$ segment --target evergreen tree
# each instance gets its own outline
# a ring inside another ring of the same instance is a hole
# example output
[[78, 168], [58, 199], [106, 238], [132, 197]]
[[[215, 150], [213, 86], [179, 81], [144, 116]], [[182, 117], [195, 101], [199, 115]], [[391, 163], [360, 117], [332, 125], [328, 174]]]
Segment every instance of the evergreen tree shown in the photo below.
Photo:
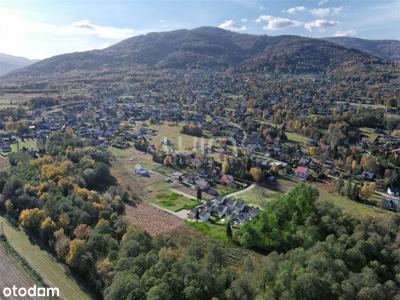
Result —
[[233, 235], [232, 226], [230, 221], [229, 219], [226, 225], [226, 234], [229, 239], [232, 239]]

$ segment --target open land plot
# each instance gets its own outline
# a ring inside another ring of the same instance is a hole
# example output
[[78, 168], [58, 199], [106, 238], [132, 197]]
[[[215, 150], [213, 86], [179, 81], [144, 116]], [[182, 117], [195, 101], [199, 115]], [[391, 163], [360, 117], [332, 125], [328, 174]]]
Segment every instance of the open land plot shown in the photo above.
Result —
[[[12, 288], [14, 285], [19, 288], [22, 287], [27, 288], [32, 287], [37, 284], [29, 274], [25, 271], [20, 263], [11, 254], [7, 253], [6, 249], [3, 244], [0, 244], [0, 274], [2, 274], [0, 277], [0, 289], [2, 290], [7, 287]], [[30, 297], [29, 299], [40, 299], [37, 297]], [[19, 297], [19, 299], [28, 299], [27, 297]], [[18, 298], [10, 297], [7, 299], [16, 299]], [[44, 299], [43, 297], [40, 298]]]
[[132, 147], [127, 149], [118, 149], [114, 147], [109, 147], [109, 151], [113, 154], [117, 161], [123, 162], [132, 172], [135, 165], [139, 164], [143, 166], [148, 169], [161, 174], [168, 175], [174, 172], [174, 170], [166, 167], [158, 163], [153, 161], [151, 155], [138, 150]]
[[369, 217], [379, 219], [395, 214], [394, 212], [376, 207], [357, 202], [349, 199], [335, 192], [334, 184], [330, 182], [331, 183], [313, 183], [312, 186], [316, 187], [319, 191], [319, 201], [325, 201], [331, 203], [335, 206], [341, 209], [344, 213], [356, 218], [360, 218]]
[[194, 222], [189, 225], [187, 220], [184, 225], [177, 228], [169, 234], [182, 252], [189, 247], [194, 242], [198, 244], [201, 248], [206, 249], [212, 244], [215, 244], [223, 250], [228, 263], [235, 267], [241, 266], [244, 260], [249, 257], [255, 260], [264, 258], [261, 254], [248, 250], [232, 242], [233, 241], [226, 242], [226, 226], [213, 225], [203, 231], [195, 227], [196, 225], [192, 226]]
[[234, 196], [232, 197], [235, 199], [243, 201], [243, 202], [257, 206], [261, 208], [265, 208], [268, 203], [273, 200], [278, 199], [279, 199], [282, 194], [280, 192], [266, 188], [266, 187], [259, 186], [255, 186], [255, 187], [249, 190]]
[[222, 185], [218, 184], [217, 184], [215, 188], [218, 191], [219, 195], [224, 196], [237, 192], [241, 190], [240, 188], [235, 188]]
[[187, 224], [212, 238], [223, 241], [227, 243], [233, 243], [231, 239], [229, 239], [226, 233], [226, 227], [222, 225], [212, 224], [207, 223], [190, 221], [186, 221], [186, 225]]
[[190, 209], [198, 205], [198, 201], [194, 199], [189, 198], [183, 195], [173, 192], [170, 192], [166, 193], [162, 193], [155, 196], [152, 200], [153, 203], [167, 209], [175, 212], [179, 211], [183, 209]]
[[126, 219], [128, 223], [147, 231], [150, 235], [157, 235], [170, 232], [184, 225], [183, 221], [175, 216], [150, 205], [151, 204], [145, 203], [141, 203], [134, 206], [126, 205]]
[[58, 262], [52, 255], [37, 244], [34, 240], [30, 239], [25, 232], [10, 225], [6, 219], [0, 216], [0, 220], [3, 224], [5, 234], [8, 240], [13, 247], [43, 279], [49, 287], [58, 287], [60, 291], [60, 297], [64, 299], [94, 299], [91, 296], [73, 275], [66, 265]]
[[19, 150], [17, 149], [22, 150], [22, 148], [32, 149], [37, 150], [37, 140], [35, 139], [24, 139], [24, 141], [23, 141], [20, 139], [18, 139], [17, 143], [11, 144], [12, 153], [13, 152], [17, 152]]
[[[350, 102], [349, 104], [353, 106], [364, 108], [379, 109], [386, 109], [386, 106], [382, 104], [370, 104], [362, 103]], [[343, 104], [348, 102], [339, 101], [336, 103], [340, 103]]]
[[118, 181], [130, 194], [134, 199], [139, 199], [143, 200], [148, 197], [148, 188], [154, 185], [160, 184], [162, 185], [164, 184], [168, 186], [168, 184], [163, 181], [164, 177], [162, 175], [155, 173], [150, 173], [149, 177], [144, 177], [136, 175], [132, 172], [136, 163], [129, 161], [123, 161], [117, 160], [112, 163], [111, 171], [113, 175]]
[[162, 124], [160, 125], [152, 125], [148, 127], [156, 131], [156, 135], [148, 139], [153, 143], [160, 143], [165, 137], [172, 142], [174, 148], [178, 151], [184, 151], [189, 150], [194, 148], [197, 149], [201, 149], [202, 146], [208, 147], [210, 140], [204, 137], [197, 137], [181, 133], [181, 131], [183, 124], [175, 125]]
[[[178, 186], [173, 187], [173, 191], [177, 191], [179, 192], [187, 195], [191, 197], [189, 198], [196, 197], [197, 197], [197, 191], [185, 186], [181, 185], [176, 185]], [[205, 200], [210, 200], [215, 198], [215, 197], [207, 193], [203, 192], [202, 195], [202, 199]]]
[[299, 143], [304, 145], [311, 140], [309, 138], [299, 134], [292, 132], [288, 132], [287, 130], [286, 135], [287, 136], [289, 141], [291, 141]]

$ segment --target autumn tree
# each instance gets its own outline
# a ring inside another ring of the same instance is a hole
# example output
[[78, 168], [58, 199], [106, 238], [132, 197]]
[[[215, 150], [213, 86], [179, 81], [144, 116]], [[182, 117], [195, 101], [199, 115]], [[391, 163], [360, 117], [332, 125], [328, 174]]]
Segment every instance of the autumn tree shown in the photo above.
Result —
[[69, 246], [69, 250], [67, 255], [65, 259], [66, 263], [71, 267], [79, 271], [82, 273], [87, 270], [88, 262], [89, 258], [87, 256], [87, 251], [86, 242], [83, 240], [79, 239], [75, 239], [70, 242]]
[[92, 231], [92, 229], [89, 225], [83, 224], [79, 224], [74, 230], [74, 236], [78, 238], [79, 239], [84, 239], [89, 237]]
[[230, 162], [228, 157], [226, 155], [225, 158], [222, 164], [222, 173], [227, 174], [229, 172], [230, 166]]
[[173, 156], [169, 154], [165, 157], [165, 158], [163, 163], [167, 166], [172, 166], [173, 162]]
[[361, 189], [361, 196], [366, 199], [367, 199], [375, 192], [376, 188], [376, 184], [373, 182], [364, 182], [364, 183]]
[[40, 226], [41, 236], [44, 241], [48, 241], [50, 237], [52, 237], [54, 232], [57, 230], [57, 226], [53, 220], [52, 221], [51, 217], [47, 217], [41, 222]]
[[15, 124], [14, 120], [12, 116], [9, 116], [7, 121], [6, 128], [7, 131], [11, 132], [15, 131]]
[[252, 167], [250, 170], [250, 174], [256, 182], [260, 182], [261, 181], [263, 177], [263, 173], [261, 169], [257, 167]]
[[317, 147], [309, 147], [308, 150], [310, 156], [315, 156], [317, 153]]
[[36, 231], [38, 231], [39, 227], [41, 223], [46, 217], [46, 213], [45, 211], [38, 208], [34, 208], [32, 209], [26, 209], [21, 212], [19, 219], [22, 225], [23, 226], [29, 230]]

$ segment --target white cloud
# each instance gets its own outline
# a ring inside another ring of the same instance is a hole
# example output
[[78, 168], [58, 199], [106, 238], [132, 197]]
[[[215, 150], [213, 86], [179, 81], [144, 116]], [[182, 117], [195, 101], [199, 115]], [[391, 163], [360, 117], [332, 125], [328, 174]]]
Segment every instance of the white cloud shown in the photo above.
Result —
[[241, 26], [240, 26], [233, 20], [226, 20], [218, 26], [219, 28], [232, 31], [238, 32], [247, 30], [247, 27], [243, 25]]
[[310, 13], [315, 16], [318, 17], [322, 18], [326, 16], [335, 15], [342, 11], [344, 7], [340, 6], [339, 7], [335, 7], [319, 8], [310, 9]]
[[271, 16], [269, 15], [262, 15], [255, 21], [258, 23], [264, 22], [267, 24], [262, 28], [265, 30], [273, 30], [287, 28], [294, 27], [298, 27], [302, 25], [302, 23], [298, 21], [285, 18]]
[[336, 37], [341, 37], [354, 36], [356, 34], [356, 30], [352, 29], [348, 29], [350, 30], [337, 30], [335, 34], [333, 35]]
[[297, 7], [293, 7], [283, 11], [284, 12], [288, 13], [289, 14], [295, 14], [301, 12], [305, 12], [307, 10], [306, 7], [302, 6], [295, 6]]
[[242, 20], [241, 18], [241, 22], [243, 22], [243, 23], [248, 21], [248, 19], [247, 18], [243, 18]]
[[327, 0], [322, 0], [318, 2], [319, 7], [320, 6], [327, 3], [329, 1]]
[[[64, 33], [68, 34], [72, 33], [79, 34], [87, 34], [94, 35], [101, 38], [114, 39], [122, 39], [127, 38], [133, 35], [134, 31], [129, 28], [120, 28], [104, 26], [92, 24], [89, 20], [82, 20], [73, 23], [67, 26], [55, 26], [55, 29], [60, 33]], [[54, 26], [53, 24], [49, 26]]]
[[304, 27], [310, 31], [310, 32], [315, 29], [322, 29], [335, 26], [339, 23], [337, 21], [333, 21], [321, 19], [318, 19], [304, 24]]
[[80, 20], [67, 24], [56, 24], [40, 21], [30, 19], [24, 12], [12, 10], [4, 8], [0, 8], [0, 46], [0, 52], [23, 56], [30, 58], [43, 58], [62, 53], [95, 49], [102, 47], [106, 42], [113, 43], [132, 36], [135, 32], [132, 28], [120, 28], [95, 24], [88, 20]]

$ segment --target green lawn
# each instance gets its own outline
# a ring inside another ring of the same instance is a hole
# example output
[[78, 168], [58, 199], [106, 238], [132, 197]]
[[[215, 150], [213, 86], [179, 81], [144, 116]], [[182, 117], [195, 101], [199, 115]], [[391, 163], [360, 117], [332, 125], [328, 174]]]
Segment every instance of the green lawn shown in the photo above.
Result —
[[19, 143], [19, 150], [22, 150], [23, 146], [24, 147], [28, 149], [34, 148], [32, 149], [37, 150], [37, 140], [33, 139], [35, 140], [30, 139], [26, 139], [22, 142], [19, 138], [18, 141], [19, 142], [11, 145], [12, 152], [17, 152], [18, 150], [18, 145]]
[[157, 164], [149, 168], [153, 171], [157, 173], [159, 173], [166, 176], [170, 176], [171, 174], [175, 172], [175, 170], [171, 168], [167, 167], [166, 166]]
[[131, 150], [129, 149], [120, 149], [113, 147], [109, 147], [108, 149], [113, 156], [118, 159], [127, 159], [133, 156], [133, 154]]
[[261, 208], [265, 208], [267, 204], [268, 203], [272, 200], [279, 199], [282, 194], [282, 193], [259, 186], [256, 186], [256, 187], [250, 190], [235, 196], [233, 198], [237, 199], [249, 204], [260, 207]]
[[198, 204], [197, 200], [191, 199], [180, 194], [172, 192], [165, 192], [155, 196], [152, 200], [152, 202], [158, 205], [167, 209], [175, 212], [179, 211], [183, 209], [190, 209], [194, 207]]
[[[191, 226], [205, 234], [213, 238], [229, 243], [233, 243], [233, 241], [227, 237], [226, 232], [226, 227], [222, 225], [210, 224], [199, 222], [186, 221], [187, 224]], [[235, 231], [235, 229], [232, 230]]]
[[[354, 103], [349, 103], [352, 105], [358, 107], [366, 108], [377, 109], [386, 109], [386, 106], [382, 104], [368, 104], [358, 103], [352, 102]], [[336, 102], [339, 103], [348, 103], [346, 102]]]
[[[11, 149], [11, 152], [17, 152], [19, 148], [20, 152], [21, 151], [23, 147], [29, 149], [33, 148], [31, 149], [37, 150], [38, 148], [36, 139], [26, 139], [22, 142], [19, 138], [18, 140], [18, 143], [15, 143], [10, 145]], [[0, 152], [0, 153], [3, 157], [7, 157], [9, 153]]]
[[43, 279], [50, 287], [59, 287], [61, 298], [70, 299], [93, 299], [80, 285], [77, 280], [75, 280], [69, 272], [68, 267], [60, 263], [50, 254], [45, 250], [41, 249], [36, 243], [30, 241], [29, 237], [21, 230], [19, 230], [10, 225], [6, 219], [0, 216], [0, 222], [3, 222], [4, 231], [9, 241], [14, 248], [30, 265]]
[[202, 137], [197, 137], [185, 134], [183, 134], [180, 132], [184, 124], [179, 124], [178, 126], [174, 125], [164, 124], [158, 124], [156, 125], [150, 125], [149, 128], [156, 131], [156, 135], [148, 139], [153, 144], [160, 143], [165, 137], [173, 143], [172, 148], [178, 151], [185, 151], [190, 149], [194, 147], [198, 149], [202, 146], [209, 146], [209, 139]]
[[344, 212], [353, 217], [358, 218], [369, 217], [376, 218], [380, 218], [394, 214], [394, 213], [388, 210], [378, 208], [373, 206], [369, 206], [349, 199], [343, 196], [336, 193], [332, 193], [328, 192], [321, 188], [318, 188], [320, 194], [319, 201], [326, 201], [333, 204]]
[[300, 135], [296, 133], [290, 132], [286, 132], [286, 136], [287, 136], [289, 141], [297, 142], [298, 143], [305, 144], [311, 140], [307, 137]]
[[214, 188], [218, 191], [219, 195], [224, 196], [238, 191], [241, 189], [233, 188], [221, 185], [218, 184], [218, 185]]

